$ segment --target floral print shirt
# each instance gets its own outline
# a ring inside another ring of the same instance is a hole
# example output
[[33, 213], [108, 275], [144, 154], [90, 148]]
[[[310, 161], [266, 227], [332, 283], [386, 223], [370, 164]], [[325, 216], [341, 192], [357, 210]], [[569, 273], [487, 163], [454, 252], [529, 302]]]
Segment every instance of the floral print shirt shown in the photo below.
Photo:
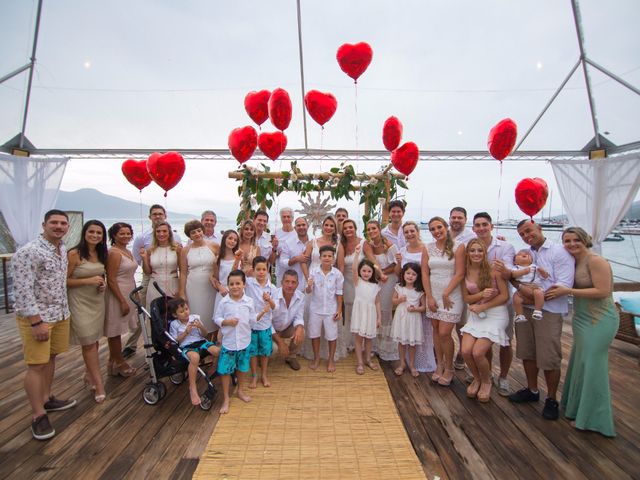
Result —
[[14, 287], [15, 307], [16, 315], [24, 317], [39, 315], [44, 322], [55, 322], [64, 320], [70, 316], [67, 295], [66, 282], [68, 262], [65, 245], [61, 242], [59, 252], [55, 246], [40, 235], [39, 238], [30, 242], [19, 249], [12, 258], [11, 265]]

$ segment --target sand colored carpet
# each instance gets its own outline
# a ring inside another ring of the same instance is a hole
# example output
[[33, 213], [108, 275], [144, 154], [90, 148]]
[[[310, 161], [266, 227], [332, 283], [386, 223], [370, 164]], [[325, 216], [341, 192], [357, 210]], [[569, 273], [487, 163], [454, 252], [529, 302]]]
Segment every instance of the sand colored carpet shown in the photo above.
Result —
[[202, 457], [193, 478], [200, 479], [218, 478], [237, 479], [326, 479], [341, 478], [385, 479], [426, 478], [398, 415], [383, 373], [366, 368], [365, 376], [355, 374], [355, 360], [353, 356], [339, 361], [335, 374], [327, 374], [324, 361], [316, 372], [309, 369], [307, 360], [301, 359], [302, 369], [295, 373], [278, 358], [270, 366], [272, 388], [265, 388], [260, 385], [251, 393], [253, 402], [245, 403], [233, 396], [229, 413], [221, 417]]

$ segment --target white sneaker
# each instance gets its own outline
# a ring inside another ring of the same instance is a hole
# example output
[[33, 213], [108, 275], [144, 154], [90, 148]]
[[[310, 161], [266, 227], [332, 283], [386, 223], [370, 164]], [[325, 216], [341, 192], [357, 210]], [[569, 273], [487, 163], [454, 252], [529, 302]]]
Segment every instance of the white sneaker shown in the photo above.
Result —
[[507, 378], [497, 377], [498, 378], [494, 378], [494, 384], [498, 389], [499, 396], [500, 395], [506, 397], [513, 393], [512, 388], [511, 390], [510, 384]]
[[521, 314], [520, 315], [516, 315], [514, 318], [514, 323], [519, 323], [526, 322], [527, 320], [525, 316]]

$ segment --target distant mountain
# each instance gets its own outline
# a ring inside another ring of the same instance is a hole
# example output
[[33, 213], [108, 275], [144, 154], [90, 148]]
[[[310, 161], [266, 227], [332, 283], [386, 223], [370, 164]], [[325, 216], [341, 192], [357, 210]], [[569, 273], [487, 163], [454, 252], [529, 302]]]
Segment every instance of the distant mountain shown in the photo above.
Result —
[[[125, 200], [115, 196], [105, 194], [95, 189], [86, 188], [77, 190], [72, 192], [60, 191], [58, 197], [55, 208], [67, 211], [83, 211], [85, 221], [92, 218], [103, 219], [121, 218], [124, 219], [139, 218], [140, 214], [140, 204], [136, 202]], [[199, 218], [199, 214], [191, 214], [172, 212], [168, 212], [168, 217], [173, 220], [187, 220], [195, 218]], [[143, 205], [143, 211], [145, 216], [147, 216], [150, 205]]]

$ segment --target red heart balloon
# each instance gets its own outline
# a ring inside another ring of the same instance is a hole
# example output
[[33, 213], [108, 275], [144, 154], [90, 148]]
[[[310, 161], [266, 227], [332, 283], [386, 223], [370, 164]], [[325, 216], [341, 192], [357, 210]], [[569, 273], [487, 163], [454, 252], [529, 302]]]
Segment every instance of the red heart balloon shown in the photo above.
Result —
[[284, 89], [278, 88], [272, 92], [268, 102], [268, 108], [269, 116], [273, 125], [278, 129], [282, 131], [286, 129], [289, 125], [292, 117], [292, 104], [288, 93]]
[[540, 178], [525, 178], [518, 183], [515, 189], [515, 199], [518, 206], [524, 213], [532, 218], [536, 214], [544, 207], [548, 196], [548, 187], [546, 182]]
[[383, 128], [383, 132], [382, 136], [384, 145], [388, 151], [392, 151], [396, 149], [400, 143], [402, 136], [403, 130], [403, 126], [397, 117], [391, 115], [385, 122]]
[[129, 182], [140, 190], [141, 190], [151, 183], [152, 180], [147, 170], [146, 160], [136, 161], [132, 159], [124, 161], [121, 168], [124, 176]]
[[511, 118], [505, 118], [499, 122], [490, 130], [488, 140], [488, 149], [492, 156], [497, 160], [501, 161], [511, 153], [516, 142], [517, 134], [517, 125]]
[[285, 134], [279, 131], [270, 133], [266, 132], [261, 133], [258, 137], [258, 146], [265, 156], [275, 161], [284, 151], [287, 145], [287, 138]]
[[419, 158], [419, 147], [413, 142], [407, 142], [400, 147], [394, 150], [391, 154], [391, 162], [398, 171], [408, 176], [412, 173], [416, 166]]
[[340, 46], [337, 52], [336, 57], [339, 65], [342, 70], [357, 83], [357, 79], [363, 74], [371, 62], [372, 61], [373, 51], [370, 45], [365, 42], [361, 42], [354, 45], [350, 44], [344, 44]]
[[185, 163], [183, 157], [178, 152], [173, 151], [162, 154], [155, 152], [149, 156], [146, 163], [148, 172], [150, 176], [165, 192], [165, 197], [168, 191], [178, 184], [185, 172]]
[[305, 96], [304, 100], [305, 106], [310, 115], [316, 122], [322, 126], [332, 118], [336, 111], [337, 107], [337, 101], [334, 95], [330, 93], [323, 93], [316, 90], [310, 90]]
[[242, 164], [251, 158], [256, 148], [258, 139], [256, 130], [251, 126], [246, 126], [233, 129], [228, 138], [228, 146], [233, 156]]
[[254, 122], [259, 125], [263, 123], [269, 118], [268, 103], [271, 93], [267, 90], [261, 90], [259, 91], [253, 91], [246, 94], [244, 101], [244, 106], [247, 113]]

